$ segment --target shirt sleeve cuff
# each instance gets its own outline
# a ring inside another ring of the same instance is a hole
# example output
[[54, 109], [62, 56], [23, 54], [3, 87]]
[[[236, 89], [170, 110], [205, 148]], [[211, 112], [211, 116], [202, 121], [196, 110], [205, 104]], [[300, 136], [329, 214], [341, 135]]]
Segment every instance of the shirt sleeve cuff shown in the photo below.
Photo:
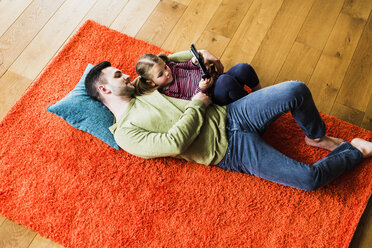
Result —
[[202, 101], [198, 99], [195, 99], [191, 101], [190, 102], [186, 107], [186, 108], [189, 107], [199, 108], [203, 110], [207, 109], [206, 108], [206, 107], [203, 101]]

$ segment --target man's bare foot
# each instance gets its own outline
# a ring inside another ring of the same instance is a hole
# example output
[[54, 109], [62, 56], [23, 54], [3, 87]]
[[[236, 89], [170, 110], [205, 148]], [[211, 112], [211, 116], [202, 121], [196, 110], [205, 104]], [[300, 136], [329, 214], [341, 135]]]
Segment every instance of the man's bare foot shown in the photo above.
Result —
[[305, 136], [305, 143], [311, 146], [317, 147], [331, 151], [332, 151], [343, 142], [343, 140], [338, 138], [328, 136], [324, 136], [320, 138], [312, 139]]
[[372, 156], [372, 142], [369, 142], [365, 140], [358, 138], [354, 138], [350, 143], [355, 147], [362, 152], [364, 158], [367, 158]]

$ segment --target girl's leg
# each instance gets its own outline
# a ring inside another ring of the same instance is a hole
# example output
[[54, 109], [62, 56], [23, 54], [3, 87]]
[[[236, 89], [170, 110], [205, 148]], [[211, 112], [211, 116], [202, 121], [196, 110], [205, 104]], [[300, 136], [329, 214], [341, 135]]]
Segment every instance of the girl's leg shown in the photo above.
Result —
[[248, 94], [245, 90], [243, 86], [233, 77], [227, 74], [221, 74], [223, 75], [219, 76], [215, 84], [213, 95], [213, 100], [216, 104], [221, 105], [226, 105], [231, 103], [247, 95]]
[[252, 67], [248, 64], [244, 63], [241, 63], [234, 66], [226, 73], [219, 76], [216, 82], [214, 90], [214, 102], [220, 105], [226, 105], [231, 103], [247, 95], [247, 91], [244, 89], [244, 85], [246, 85], [252, 89], [256, 87], [260, 83], [256, 73]]
[[267, 87], [252, 93], [237, 101], [232, 103], [227, 106], [227, 117], [231, 130], [243, 130], [262, 134], [269, 125], [284, 113], [291, 111], [292, 115], [300, 127], [308, 137], [313, 139], [325, 136], [325, 125], [316, 107], [309, 90], [305, 84], [297, 81], [290, 81]]
[[227, 74], [235, 78], [235, 79], [239, 84], [243, 86], [246, 85], [251, 88], [255, 87], [259, 84], [259, 80], [257, 75], [255, 71], [252, 66], [246, 63], [239, 63], [231, 68], [225, 73]]

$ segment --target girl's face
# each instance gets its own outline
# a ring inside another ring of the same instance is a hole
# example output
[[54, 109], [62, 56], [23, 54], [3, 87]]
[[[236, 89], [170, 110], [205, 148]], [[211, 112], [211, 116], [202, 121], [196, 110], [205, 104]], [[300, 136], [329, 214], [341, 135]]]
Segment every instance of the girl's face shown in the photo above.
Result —
[[167, 66], [163, 60], [161, 60], [157, 63], [150, 69], [149, 74], [151, 75], [153, 82], [150, 82], [158, 86], [163, 87], [168, 86], [173, 80], [173, 78], [171, 70], [168, 65]]

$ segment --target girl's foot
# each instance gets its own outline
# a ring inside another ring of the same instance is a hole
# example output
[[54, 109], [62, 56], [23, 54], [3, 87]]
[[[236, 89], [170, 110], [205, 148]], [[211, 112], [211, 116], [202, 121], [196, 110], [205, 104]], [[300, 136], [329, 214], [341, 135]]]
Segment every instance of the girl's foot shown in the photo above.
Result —
[[324, 136], [320, 138], [312, 139], [305, 136], [305, 143], [311, 146], [317, 147], [331, 151], [332, 151], [343, 142], [343, 140], [338, 138], [328, 136]]
[[362, 152], [364, 158], [367, 158], [372, 156], [372, 142], [369, 142], [365, 140], [358, 138], [354, 138], [351, 142], [352, 145]]

